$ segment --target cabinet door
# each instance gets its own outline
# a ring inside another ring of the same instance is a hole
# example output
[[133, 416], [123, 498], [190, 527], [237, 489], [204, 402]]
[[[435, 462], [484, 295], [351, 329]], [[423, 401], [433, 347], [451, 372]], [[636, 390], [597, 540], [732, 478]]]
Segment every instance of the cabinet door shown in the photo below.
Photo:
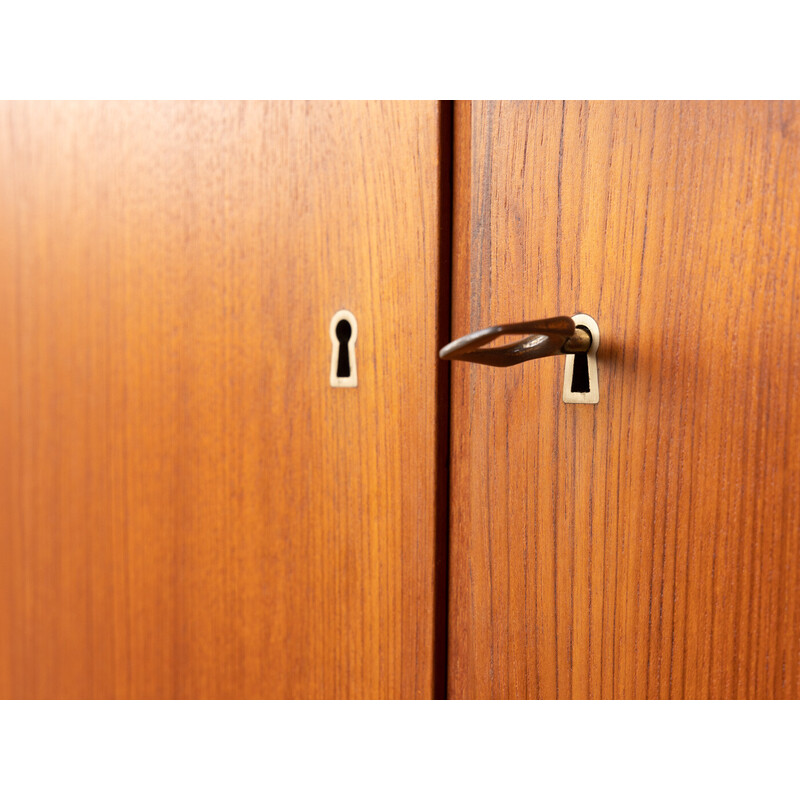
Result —
[[[439, 439], [437, 381], [440, 233], [440, 107], [427, 103], [167, 103], [6, 104], [0, 112], [0, 696], [38, 698], [430, 697], [434, 692], [435, 566]], [[342, 308], [357, 318], [356, 388], [332, 388], [330, 320]]]
[[800, 697], [800, 339], [796, 334], [800, 300], [800, 105], [793, 103], [457, 103], [456, 140], [453, 336], [495, 324], [583, 312], [597, 319], [600, 331], [598, 405], [562, 403], [563, 356], [503, 369], [458, 362], [453, 364], [449, 688], [452, 697], [782, 698]]

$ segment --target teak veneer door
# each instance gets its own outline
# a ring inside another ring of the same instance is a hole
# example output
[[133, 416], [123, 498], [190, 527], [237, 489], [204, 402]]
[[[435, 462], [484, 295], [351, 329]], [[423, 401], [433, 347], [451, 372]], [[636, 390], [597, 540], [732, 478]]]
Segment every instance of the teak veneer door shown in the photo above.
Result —
[[602, 698], [797, 698], [800, 694], [800, 415], [800, 105], [793, 103], [523, 103], [456, 103], [453, 303], [452, 336], [503, 323], [586, 312], [600, 324], [598, 405], [568, 405], [562, 402], [563, 355], [503, 369], [457, 362], [452, 365], [449, 694], [453, 697]]
[[[0, 697], [38, 698], [431, 697], [435, 688], [436, 538], [440, 471], [438, 368], [442, 117], [439, 103], [142, 103], [6, 104], [0, 112]], [[331, 388], [331, 316], [344, 307], [357, 318], [357, 388]]]

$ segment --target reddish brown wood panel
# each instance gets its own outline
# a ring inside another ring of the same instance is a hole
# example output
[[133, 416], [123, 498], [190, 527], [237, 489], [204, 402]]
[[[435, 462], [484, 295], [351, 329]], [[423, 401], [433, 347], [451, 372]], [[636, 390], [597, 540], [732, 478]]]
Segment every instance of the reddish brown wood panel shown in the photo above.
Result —
[[[427, 103], [142, 103], [5, 104], [0, 115], [0, 696], [40, 698], [430, 697], [434, 686], [437, 381], [435, 354], [439, 342], [440, 106]], [[331, 389], [329, 321], [344, 306], [358, 317], [357, 389]]]
[[566, 405], [561, 401], [562, 357], [505, 369], [453, 363], [449, 688], [452, 697], [609, 698], [797, 698], [800, 690], [800, 345], [794, 332], [800, 308], [800, 109], [797, 103], [522, 103], [457, 104], [453, 336], [493, 324], [584, 312], [599, 320], [599, 405]]

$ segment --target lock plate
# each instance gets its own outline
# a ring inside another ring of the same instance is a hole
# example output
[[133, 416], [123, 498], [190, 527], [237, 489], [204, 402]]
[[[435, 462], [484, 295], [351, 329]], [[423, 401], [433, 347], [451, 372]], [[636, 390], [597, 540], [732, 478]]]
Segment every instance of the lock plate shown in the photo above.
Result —
[[583, 329], [588, 332], [591, 337], [591, 345], [586, 353], [568, 354], [566, 358], [562, 398], [564, 403], [579, 404], [597, 404], [599, 400], [599, 391], [597, 361], [596, 356], [600, 339], [599, 328], [596, 321], [590, 316], [585, 314], [577, 314], [572, 317], [577, 329]]
[[357, 321], [353, 313], [346, 309], [341, 309], [332, 316], [329, 328], [332, 350], [330, 373], [330, 386], [338, 388], [352, 388], [358, 386], [355, 347], [358, 331]]

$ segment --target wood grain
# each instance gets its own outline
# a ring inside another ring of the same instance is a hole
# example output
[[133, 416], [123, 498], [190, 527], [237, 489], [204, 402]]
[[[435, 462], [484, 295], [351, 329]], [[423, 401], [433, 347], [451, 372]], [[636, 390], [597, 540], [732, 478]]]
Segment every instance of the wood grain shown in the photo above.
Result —
[[614, 698], [798, 698], [800, 688], [800, 346], [794, 332], [800, 308], [800, 108], [797, 103], [525, 103], [456, 104], [456, 141], [453, 336], [497, 323], [584, 312], [598, 319], [602, 338], [599, 356], [600, 403], [596, 406], [566, 405], [560, 400], [564, 361], [555, 358], [502, 370], [459, 362], [453, 365], [449, 689], [452, 697]]
[[[440, 431], [435, 352], [440, 343], [440, 105], [427, 103], [142, 103], [8, 104], [0, 109], [0, 587], [0, 696], [37, 698], [430, 697], [434, 691], [435, 563]], [[358, 389], [331, 389], [329, 319], [343, 306], [358, 317]]]

